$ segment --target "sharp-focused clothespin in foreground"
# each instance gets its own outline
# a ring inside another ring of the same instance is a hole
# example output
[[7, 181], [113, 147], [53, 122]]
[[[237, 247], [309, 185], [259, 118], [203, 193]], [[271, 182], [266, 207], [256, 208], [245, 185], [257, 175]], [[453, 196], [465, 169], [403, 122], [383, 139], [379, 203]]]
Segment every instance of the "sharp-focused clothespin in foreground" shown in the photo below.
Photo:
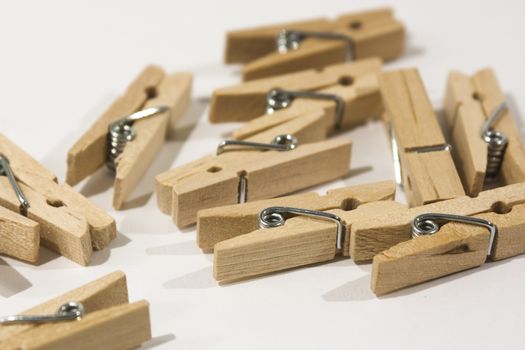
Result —
[[[57, 184], [56, 176], [0, 133], [0, 173], [6, 176], [0, 176], [0, 205], [5, 208], [0, 208], [0, 253], [12, 256], [30, 262], [37, 262], [38, 256], [39, 242], [78, 264], [85, 265], [89, 263], [93, 249], [99, 250], [109, 245], [116, 235], [116, 228], [114, 219], [66, 184]], [[9, 213], [7, 209], [14, 213]]]
[[384, 118], [388, 133], [392, 143], [392, 149], [395, 166], [396, 181], [403, 186], [410, 206], [417, 206], [443, 200], [459, 197], [465, 195], [463, 187], [450, 153], [450, 147], [444, 137], [436, 116], [433, 111], [422, 82], [416, 68], [382, 73], [379, 79], [381, 92], [385, 109]]
[[173, 130], [176, 122], [188, 107], [190, 99], [192, 78], [191, 73], [176, 73], [168, 75], [160, 68], [153, 66], [148, 66], [128, 88], [124, 94], [110, 106], [106, 112], [94, 123], [72, 147], [68, 153], [66, 183], [74, 185], [93, 173], [105, 164], [115, 172], [115, 185], [113, 200], [113, 205], [116, 209], [120, 209], [155, 157], [162, 145], [166, 134]]
[[126, 278], [123, 272], [117, 271], [24, 312], [22, 314], [0, 318], [0, 348], [6, 350], [15, 350], [22, 349], [26, 350], [83, 349], [134, 349], [151, 338], [151, 329], [148, 302], [144, 300], [132, 303], [128, 303], [128, 294]]
[[491, 185], [497, 182], [498, 177], [504, 185], [525, 181], [525, 149], [515, 121], [506, 105], [505, 98], [492, 69], [483, 69], [470, 76], [457, 72], [450, 72], [445, 99], [446, 120], [451, 133], [455, 153], [458, 161], [458, 170], [461, 175], [467, 193], [472, 196], [476, 196], [483, 188], [485, 184]]
[[[331, 191], [324, 197], [308, 194], [275, 199], [241, 205], [235, 213], [230, 212], [226, 215], [226, 208], [211, 209], [200, 213], [199, 234], [208, 233], [211, 240], [222, 240], [214, 245], [214, 278], [221, 282], [228, 282], [305, 265], [333, 260], [339, 254], [349, 257], [350, 234], [351, 226], [357, 222], [372, 218], [386, 211], [390, 212], [405, 209], [404, 205], [394, 202], [395, 186], [393, 182], [380, 182]], [[227, 219], [231, 230], [226, 232]]]
[[405, 31], [403, 25], [393, 17], [391, 9], [378, 9], [364, 12], [343, 15], [332, 21], [325, 19], [315, 19], [308, 21], [281, 24], [243, 30], [232, 31], [227, 34], [225, 56], [225, 63], [241, 63], [245, 64], [242, 70], [243, 80], [250, 80], [312, 68], [317, 69], [333, 64], [344, 62], [348, 59], [355, 60], [372, 57], [378, 57], [386, 61], [399, 57], [404, 52]]
[[472, 216], [487, 212], [504, 213], [508, 211], [514, 206], [525, 202], [525, 183], [519, 183], [480, 192], [474, 199], [466, 196], [403, 210], [392, 212], [385, 211], [380, 215], [370, 220], [361, 221], [352, 227], [350, 247], [350, 254], [356, 262], [369, 262], [378, 254], [402, 242], [409, 240], [411, 236], [410, 230], [411, 224], [415, 217], [421, 214], [432, 213], [453, 214], [467, 216]]
[[[196, 223], [198, 210], [225, 205], [275, 197], [296, 191], [339, 178], [348, 174], [352, 141], [343, 139], [333, 139], [316, 143], [302, 144], [291, 134], [277, 136], [258, 143], [243, 141], [224, 141], [218, 148], [218, 155], [208, 156], [183, 166], [159, 174], [156, 178], [156, 191], [159, 208], [166, 214], [171, 214], [175, 223], [180, 227], [187, 226]], [[232, 148], [224, 152], [226, 147]]]

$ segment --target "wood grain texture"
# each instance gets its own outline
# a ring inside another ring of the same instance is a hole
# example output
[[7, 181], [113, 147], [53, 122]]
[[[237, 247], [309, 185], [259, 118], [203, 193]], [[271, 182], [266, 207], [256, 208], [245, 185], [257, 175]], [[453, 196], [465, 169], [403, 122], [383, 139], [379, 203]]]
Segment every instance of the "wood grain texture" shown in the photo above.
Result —
[[160, 68], [156, 66], [147, 66], [129, 86], [122, 96], [113, 102], [109, 108], [94, 123], [75, 143], [68, 151], [67, 164], [66, 183], [74, 185], [93, 173], [105, 164], [107, 151], [107, 134], [109, 124], [114, 121], [141, 109], [148, 99], [148, 95], [155, 90], [158, 85], [165, 77], [165, 72]]
[[407, 69], [382, 73], [379, 78], [380, 89], [385, 109], [384, 119], [388, 132], [396, 139], [402, 171], [403, 182], [408, 202], [412, 206], [417, 206], [461, 196], [465, 194], [461, 181], [449, 150], [444, 148], [447, 144], [420, 77], [417, 69]]
[[206, 209], [198, 211], [197, 228], [197, 245], [204, 250], [212, 250], [216, 243], [257, 230], [259, 213], [264, 209], [271, 206], [281, 206], [296, 207], [314, 210], [324, 211], [337, 208], [349, 210], [361, 204], [372, 201], [393, 200], [395, 193], [395, 184], [391, 181], [379, 182], [342, 188], [328, 191], [326, 195], [321, 196], [314, 192], [256, 201]]
[[174, 128], [176, 122], [186, 110], [189, 105], [191, 95], [192, 77], [191, 73], [175, 73], [165, 77], [156, 88], [155, 97], [148, 99], [142, 108], [146, 108], [158, 106], [169, 106], [171, 111], [163, 113], [151, 118], [135, 122], [133, 126], [137, 136], [133, 141], [128, 143], [123, 152], [117, 160], [118, 162], [115, 179], [115, 186], [113, 198], [113, 206], [117, 209], [121, 209], [125, 202], [155, 158], [163, 144], [169, 129]]
[[519, 183], [480, 192], [478, 197], [472, 198], [465, 196], [444, 201], [437, 202], [414, 208], [398, 210], [390, 213], [386, 212], [372, 220], [362, 221], [352, 226], [350, 254], [356, 262], [364, 262], [371, 261], [375, 255], [390, 248], [399, 243], [409, 240], [411, 235], [410, 226], [412, 221], [417, 215], [425, 213], [445, 213], [470, 216], [491, 211], [503, 207], [511, 207], [525, 202], [525, 183]]
[[[387, 9], [379, 9], [341, 16], [330, 24], [330, 28], [322, 28], [326, 23], [321, 23], [316, 26], [299, 28], [284, 24], [277, 26], [249, 30], [244, 33], [245, 37], [251, 36], [252, 40], [251, 45], [256, 46], [258, 42], [264, 43], [266, 49], [259, 52], [266, 52], [255, 58], [255, 53], [242, 69], [243, 79], [246, 81], [313, 68], [318, 69], [328, 65], [344, 62], [348, 57], [348, 43], [337, 40], [327, 40], [308, 38], [302, 41], [298, 49], [289, 51], [285, 54], [277, 52], [275, 48], [275, 36], [283, 29], [296, 29], [317, 30], [342, 33], [352, 40], [352, 58], [357, 60], [370, 57], [378, 57], [384, 60], [394, 59], [402, 54], [404, 50], [404, 39], [405, 35], [403, 25], [393, 17], [391, 10]], [[230, 40], [232, 44], [227, 48], [230, 52], [235, 51], [234, 42]], [[268, 49], [270, 40], [272, 40], [274, 48], [270, 53]], [[235, 34], [239, 36], [239, 31]]]
[[315, 91], [357, 80], [361, 77], [372, 73], [376, 73], [382, 68], [381, 60], [377, 58], [371, 58], [356, 62], [331, 65], [318, 70], [311, 69], [247, 82], [236, 85], [215, 90], [212, 96], [209, 114], [209, 120], [213, 123], [236, 121], [247, 121], [266, 113], [267, 93], [274, 88], [279, 88], [289, 90]]
[[198, 210], [224, 205], [238, 203], [239, 176], [244, 175], [248, 182], [247, 201], [276, 197], [282, 195], [342, 177], [348, 173], [350, 160], [351, 140], [334, 139], [321, 142], [300, 145], [294, 150], [285, 152], [248, 150], [230, 151], [217, 156], [208, 156], [178, 168], [159, 174], [156, 178], [157, 186], [156, 190], [159, 207], [164, 213], [170, 213], [178, 227], [188, 226], [196, 222]]
[[[380, 295], [457, 272], [482, 265], [486, 261], [489, 238], [489, 233], [487, 229], [482, 227], [458, 223], [450, 223], [443, 226], [435, 235], [418, 237], [398, 244], [374, 257], [372, 275], [372, 288], [375, 293]], [[476, 215], [476, 217], [488, 220], [496, 226], [498, 231], [493, 250], [492, 260], [499, 260], [525, 253], [525, 222], [523, 218], [525, 214], [525, 204], [519, 204], [509, 208], [510, 212], [500, 213], [493, 212]]]
[[7, 255], [25, 261], [34, 263], [38, 261], [40, 242], [40, 228], [38, 223], [3, 207], [0, 207], [0, 254]]
[[[0, 151], [9, 159], [11, 167], [22, 190], [29, 202], [28, 218], [39, 223], [41, 243], [64, 256], [82, 265], [88, 265], [93, 249], [104, 249], [116, 236], [116, 227], [114, 219], [101, 209], [97, 207], [84, 197], [65, 184], [56, 184], [54, 175], [33, 159], [4, 136], [0, 134]], [[15, 212], [19, 212], [19, 202], [6, 177], [0, 177], [0, 205]]]
[[[260, 229], [217, 243], [214, 250], [214, 278], [221, 282], [230, 282], [272, 272], [333, 260], [337, 253], [336, 244], [337, 232], [335, 223], [323, 220], [301, 216], [287, 219], [285, 225], [269, 229]], [[337, 209], [326, 211], [338, 215], [342, 220], [346, 230], [342, 255], [348, 256], [350, 240], [351, 226], [361, 220], [370, 219], [385, 211], [393, 211], [404, 206], [396, 202], [387, 200], [365, 203], [348, 211]]]

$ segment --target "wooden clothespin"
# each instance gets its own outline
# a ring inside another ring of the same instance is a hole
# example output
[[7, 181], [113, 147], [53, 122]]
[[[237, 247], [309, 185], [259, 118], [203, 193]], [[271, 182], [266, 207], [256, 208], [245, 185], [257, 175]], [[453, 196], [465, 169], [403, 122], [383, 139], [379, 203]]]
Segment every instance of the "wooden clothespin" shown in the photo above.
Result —
[[467, 194], [475, 197], [486, 185], [493, 186], [499, 178], [503, 184], [510, 184], [525, 181], [525, 149], [514, 119], [506, 105], [506, 101], [493, 70], [488, 68], [479, 71], [470, 76], [454, 71], [449, 74], [445, 102], [446, 119], [452, 138], [455, 153], [458, 160], [458, 170], [461, 175]]
[[350, 231], [352, 225], [361, 220], [372, 218], [382, 212], [405, 208], [402, 204], [393, 201], [395, 193], [395, 183], [385, 181], [331, 191], [323, 198], [310, 193], [302, 196], [294, 196], [239, 205], [234, 213], [231, 207], [211, 209], [200, 213], [199, 236], [207, 235], [204, 247], [217, 240], [214, 246], [214, 278], [221, 282], [228, 282], [295, 267], [333, 260], [339, 254], [348, 257], [351, 238]]
[[258, 80], [215, 91], [211, 102], [210, 117], [211, 122], [242, 121], [250, 121], [232, 133], [234, 139], [245, 139], [262, 133], [266, 135], [286, 132], [295, 134], [303, 143], [324, 140], [330, 132], [356, 126], [381, 115], [382, 106], [377, 77], [381, 69], [380, 59], [373, 58], [351, 63], [345, 63], [326, 67], [321, 71], [311, 70]]
[[39, 242], [78, 264], [85, 265], [89, 263], [93, 249], [104, 249], [116, 236], [116, 227], [114, 219], [66, 184], [57, 184], [55, 175], [48, 170], [0, 133], [0, 171], [4, 176], [0, 176], [0, 212], [0, 253], [12, 256], [25, 261], [34, 262], [38, 261]]
[[[175, 223], [180, 227], [188, 226], [196, 222], [198, 210], [225, 205], [275, 197], [329, 181], [345, 176], [349, 170], [351, 141], [339, 138], [315, 143], [303, 144], [291, 134], [277, 136], [259, 143], [231, 140], [220, 143], [216, 155], [211, 155], [177, 168], [159, 174], [156, 178], [156, 191], [159, 208], [166, 214], [171, 214]], [[236, 148], [223, 152], [225, 148], [232, 147]]]
[[67, 184], [74, 185], [93, 173], [105, 164], [115, 172], [115, 179], [113, 205], [116, 209], [121, 209], [126, 199], [131, 193], [151, 163], [161, 147], [167, 133], [173, 130], [176, 122], [188, 107], [191, 93], [192, 75], [188, 73], [176, 73], [168, 75], [160, 68], [155, 66], [147, 66], [128, 88], [124, 94], [114, 102], [69, 150], [67, 162], [68, 166], [66, 180]]
[[143, 300], [129, 304], [126, 277], [123, 272], [117, 271], [30, 309], [25, 311], [20, 315], [10, 316], [0, 319], [0, 348], [6, 350], [15, 350], [20, 349], [29, 350], [74, 349], [79, 350], [86, 349], [134, 349], [151, 338], [151, 330], [148, 301]]
[[[375, 256], [373, 260], [372, 289], [378, 295], [389, 293], [396, 290], [483, 265], [488, 260], [496, 261], [525, 253], [525, 196], [513, 203], [506, 197], [494, 194], [483, 198], [487, 201], [489, 196], [494, 200], [491, 212], [487, 212], [473, 216], [454, 215], [430, 212], [414, 217], [412, 233], [413, 238], [398, 244]], [[520, 193], [524, 195], [523, 182], [520, 186]], [[468, 207], [464, 206], [463, 211], [468, 211]], [[512, 189], [516, 189], [516, 185], [510, 185]], [[477, 201], [476, 197], [471, 201]]]
[[318, 69], [331, 64], [341, 63], [348, 59], [357, 60], [372, 57], [378, 57], [385, 61], [399, 57], [404, 51], [405, 30], [403, 24], [394, 18], [391, 9], [379, 9], [364, 12], [343, 15], [332, 21], [325, 19], [315, 19], [308, 21], [281, 24], [228, 32], [226, 41], [225, 63], [243, 63], [242, 75], [245, 81], [276, 75], [313, 68]]
[[379, 79], [381, 92], [385, 109], [384, 118], [387, 130], [392, 142], [392, 148], [395, 167], [396, 180], [404, 189], [410, 206], [417, 206], [438, 201], [459, 197], [464, 195], [463, 187], [450, 152], [450, 145], [447, 144], [422, 82], [416, 69], [408, 69], [382, 73]]

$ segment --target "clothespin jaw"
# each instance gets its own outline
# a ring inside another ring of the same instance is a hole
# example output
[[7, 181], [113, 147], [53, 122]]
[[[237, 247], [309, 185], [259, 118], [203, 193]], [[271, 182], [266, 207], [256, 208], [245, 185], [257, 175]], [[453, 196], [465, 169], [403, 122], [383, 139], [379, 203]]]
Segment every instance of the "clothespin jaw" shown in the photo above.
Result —
[[[438, 232], [430, 236], [421, 236], [398, 244], [374, 257], [372, 275], [372, 289], [377, 295], [381, 295], [461, 271], [480, 266], [488, 260], [497, 260], [525, 253], [525, 204], [519, 204], [500, 212], [493, 212], [474, 216], [494, 226], [494, 237], [491, 237], [491, 232], [484, 227], [476, 226], [471, 223], [450, 223], [440, 227]], [[491, 238], [495, 239], [491, 246]]]
[[[75, 262], [85, 266], [89, 263], [93, 249], [103, 249], [116, 237], [116, 227], [114, 219], [101, 209], [95, 206], [84, 197], [65, 184], [58, 184], [54, 175], [4, 136], [0, 134], [0, 153], [8, 160], [18, 186], [30, 204], [27, 210], [27, 221], [11, 215], [11, 219], [22, 224], [22, 231], [25, 235], [10, 235], [12, 242], [1, 244], [5, 247], [9, 247], [7, 254], [32, 262], [36, 261], [38, 254], [36, 253], [38, 240], [36, 228], [40, 227], [40, 241], [46, 246]], [[20, 199], [5, 176], [0, 176], [0, 205], [16, 213], [20, 213]], [[16, 252], [27, 243], [26, 252], [21, 255]]]
[[[509, 109], [505, 104], [505, 98], [499, 85], [494, 70], [487, 68], [481, 70], [470, 76], [453, 70], [449, 75], [445, 97], [445, 108], [446, 120], [451, 133], [455, 154], [458, 161], [458, 170], [461, 175], [467, 193], [471, 196], [476, 196], [487, 184], [492, 186], [499, 181], [504, 184], [510, 184], [525, 181], [525, 150], [515, 121]], [[495, 133], [500, 133], [506, 141], [505, 145], [500, 146], [485, 142], [483, 129], [485, 124], [495, 112], [496, 119], [490, 128]]]
[[464, 195], [463, 187], [450, 153], [450, 147], [446, 142], [419, 75], [416, 68], [382, 73], [379, 79], [381, 93], [385, 107], [384, 121], [391, 140], [396, 173], [396, 180], [405, 190], [410, 206], [417, 206], [443, 200], [459, 197]]
[[[10, 256], [28, 262], [34, 263], [38, 262], [40, 242], [40, 227], [38, 223], [21, 215], [11, 211], [3, 207], [0, 207], [0, 254]], [[7, 185], [2, 183], [2, 186]]]
[[[120, 209], [137, 184], [158, 152], [166, 135], [174, 129], [175, 124], [188, 107], [191, 93], [192, 75], [188, 73], [176, 73], [168, 75], [160, 68], [155, 66], [147, 66], [128, 88], [125, 93], [110, 106], [106, 111], [83, 135], [71, 148], [68, 153], [68, 167], [66, 181], [69, 185], [74, 185], [90, 175], [109, 161], [110, 167], [115, 169], [115, 189], [113, 199], [113, 205], [116, 209]], [[131, 128], [132, 136], [117, 128], [110, 142], [114, 145], [109, 144], [108, 128], [115, 122], [127, 116], [130, 121], [124, 126]], [[146, 112], [148, 108], [159, 109], [147, 115], [141, 116], [140, 120], [132, 121], [129, 117], [142, 110]]]
[[197, 243], [200, 248], [206, 251], [211, 251], [216, 243], [257, 230], [259, 226], [259, 214], [263, 209], [274, 206], [289, 207], [298, 207], [311, 210], [324, 211], [339, 208], [349, 210], [365, 203], [382, 200], [393, 200], [395, 193], [395, 185], [391, 180], [342, 188], [328, 191], [326, 195], [321, 196], [313, 192], [245, 203], [205, 209], [198, 212], [197, 227]]
[[156, 190], [159, 208], [165, 213], [170, 214], [179, 228], [196, 223], [198, 210], [231, 204], [279, 196], [345, 176], [349, 170], [351, 140], [334, 139], [315, 143], [305, 144], [288, 151], [277, 151], [243, 150], [226, 152], [216, 156], [208, 156], [176, 169], [159, 174], [156, 178]]
[[67, 321], [37, 324], [29, 322], [20, 324], [0, 324], [0, 348], [8, 350], [23, 349], [29, 350], [44, 349], [130, 349], [135, 348], [151, 338], [151, 330], [148, 304], [145, 300], [129, 304], [128, 299], [128, 294], [125, 275], [121, 272], [117, 271], [22, 313], [22, 315], [53, 315], [60, 305], [72, 301], [83, 306], [84, 312], [80, 319], [72, 319]]

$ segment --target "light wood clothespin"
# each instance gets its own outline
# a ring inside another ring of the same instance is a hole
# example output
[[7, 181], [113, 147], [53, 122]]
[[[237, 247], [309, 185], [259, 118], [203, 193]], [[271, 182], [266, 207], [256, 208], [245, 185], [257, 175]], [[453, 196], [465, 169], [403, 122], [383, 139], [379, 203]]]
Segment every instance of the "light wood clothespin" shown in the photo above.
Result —
[[[151, 338], [151, 330], [148, 301], [143, 300], [129, 304], [126, 277], [123, 272], [117, 271], [30, 309], [25, 311], [20, 315], [0, 318], [0, 348], [6, 350], [17, 350], [86, 349], [134, 349]], [[39, 320], [30, 320], [31, 315]], [[47, 321], [38, 316], [43, 316]], [[57, 310], [61, 311], [60, 315]]]
[[[0, 156], [9, 165], [5, 168], [11, 169], [12, 177], [0, 175], [0, 205], [5, 208], [0, 208], [0, 253], [12, 256], [25, 261], [34, 262], [38, 260], [39, 243], [55, 251], [78, 264], [85, 265], [89, 263], [93, 249], [99, 250], [109, 245], [116, 236], [116, 227], [114, 219], [66, 184], [57, 184], [56, 176], [0, 133]], [[26, 218], [16, 213], [24, 214]]]
[[[445, 100], [445, 107], [446, 119], [452, 138], [455, 154], [458, 160], [458, 168], [468, 195], [475, 196], [484, 188], [484, 184], [489, 186], [497, 183], [498, 177], [504, 185], [525, 181], [525, 148], [514, 119], [506, 105], [506, 101], [493, 70], [488, 68], [479, 71], [470, 76], [454, 71], [449, 74]], [[492, 115], [495, 121], [485, 129], [486, 123], [490, 121]], [[484, 139], [488, 136], [488, 142]]]
[[[500, 211], [483, 213], [472, 217], [464, 216], [437, 215], [433, 213], [428, 213], [418, 218], [423, 232], [420, 236], [414, 235], [413, 239], [400, 243], [374, 257], [373, 261], [372, 288], [375, 293], [380, 295], [454, 273], [483, 265], [487, 260], [496, 261], [525, 253], [525, 204], [517, 204], [508, 207], [504, 206], [499, 207]], [[429, 219], [437, 228], [437, 233], [429, 227]]]
[[[239, 206], [236, 212], [225, 212], [232, 207], [212, 209], [202, 212], [199, 233], [203, 234], [205, 229], [212, 233], [211, 225], [215, 226], [212, 239], [226, 239], [215, 244], [214, 249], [214, 278], [221, 282], [228, 282], [295, 267], [334, 260], [338, 254], [349, 257], [350, 235], [351, 226], [357, 222], [374, 217], [385, 211], [394, 211], [405, 206], [393, 201], [395, 190], [395, 184], [388, 181], [363, 185], [329, 192], [326, 196], [321, 197], [311, 194], [265, 201]], [[231, 231], [225, 231], [228, 224]]]
[[117, 209], [121, 209], [126, 199], [131, 193], [155, 157], [162, 145], [166, 134], [173, 130], [176, 122], [188, 107], [191, 93], [192, 75], [188, 73], [176, 73], [168, 75], [160, 68], [155, 66], [147, 66], [128, 88], [122, 96], [114, 102], [69, 150], [67, 162], [68, 166], [66, 180], [67, 184], [74, 185], [93, 173], [106, 163], [110, 169], [115, 170], [115, 180], [113, 200], [113, 206]]
[[385, 109], [384, 118], [387, 130], [392, 142], [392, 149], [395, 166], [396, 180], [404, 189], [410, 206], [417, 206], [443, 200], [459, 197], [465, 195], [463, 187], [450, 153], [450, 148], [444, 137], [436, 116], [433, 111], [417, 69], [407, 69], [382, 73], [379, 79], [381, 92]]
[[390, 9], [377, 9], [364, 12], [343, 15], [332, 21], [325, 19], [315, 19], [308, 21], [281, 24], [242, 30], [232, 31], [227, 34], [225, 56], [225, 63], [243, 63], [242, 75], [245, 81], [276, 75], [313, 68], [318, 69], [331, 64], [341, 63], [349, 59], [356, 60], [372, 57], [378, 57], [386, 61], [399, 57], [404, 51], [405, 30], [403, 24], [395, 19]]
[[240, 148], [215, 155], [205, 157], [175, 169], [159, 174], [156, 178], [156, 191], [159, 208], [166, 214], [171, 214], [175, 223], [180, 227], [188, 226], [196, 222], [198, 210], [225, 205], [275, 197], [336, 179], [345, 176], [349, 170], [351, 141], [339, 138], [315, 143], [303, 144], [292, 135], [277, 135], [274, 140], [268, 138], [264, 143], [248, 144], [244, 141], [225, 141], [217, 148], [219, 153], [226, 147], [238, 144]]

